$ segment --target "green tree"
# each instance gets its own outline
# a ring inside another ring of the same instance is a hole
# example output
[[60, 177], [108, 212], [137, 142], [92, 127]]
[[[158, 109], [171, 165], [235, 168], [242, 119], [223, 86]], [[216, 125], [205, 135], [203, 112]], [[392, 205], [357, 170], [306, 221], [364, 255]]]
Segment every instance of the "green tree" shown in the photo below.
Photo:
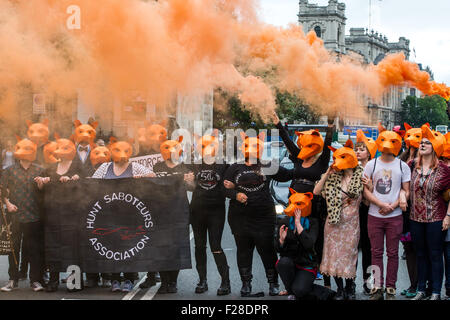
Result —
[[401, 119], [401, 123], [405, 122], [414, 127], [418, 127], [428, 122], [434, 129], [436, 125], [449, 125], [449, 120], [446, 111], [447, 109], [447, 105], [445, 101], [442, 97], [436, 95], [434, 96], [426, 96], [422, 98], [418, 98], [413, 96], [408, 96], [402, 103], [402, 109], [400, 115]]
[[315, 112], [297, 96], [288, 92], [277, 91], [276, 96], [277, 109], [277, 113], [280, 119], [285, 119], [291, 123], [295, 121], [304, 122], [308, 124], [315, 123], [319, 123], [320, 114]]

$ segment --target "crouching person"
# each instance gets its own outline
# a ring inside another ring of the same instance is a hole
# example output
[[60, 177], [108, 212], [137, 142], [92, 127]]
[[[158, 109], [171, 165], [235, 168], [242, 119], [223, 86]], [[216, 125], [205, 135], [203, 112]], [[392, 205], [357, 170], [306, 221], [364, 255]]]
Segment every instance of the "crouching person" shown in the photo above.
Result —
[[277, 236], [276, 245], [277, 250], [280, 254], [280, 259], [277, 261], [276, 268], [282, 280], [286, 290], [281, 292], [280, 295], [288, 295], [288, 300], [298, 300], [302, 299], [315, 300], [330, 300], [334, 297], [335, 292], [325, 287], [314, 284], [318, 269], [318, 263], [316, 254], [314, 248], [317, 240], [319, 229], [319, 224], [316, 218], [310, 217], [311, 211], [311, 201], [313, 197], [313, 193], [298, 193], [291, 188], [292, 195], [289, 199], [289, 206], [285, 209], [286, 217], [279, 222], [279, 232]]

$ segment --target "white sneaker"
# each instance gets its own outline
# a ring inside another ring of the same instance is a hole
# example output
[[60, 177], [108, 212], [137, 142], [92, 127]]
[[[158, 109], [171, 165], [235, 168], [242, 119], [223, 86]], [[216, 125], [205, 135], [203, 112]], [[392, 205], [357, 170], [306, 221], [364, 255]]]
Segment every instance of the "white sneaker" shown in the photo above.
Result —
[[1, 291], [5, 292], [9, 292], [13, 290], [18, 288], [18, 283], [13, 280], [9, 280], [5, 286], [0, 289]]
[[35, 292], [43, 291], [44, 289], [42, 285], [38, 282], [34, 282], [30, 285], [32, 289]]
[[106, 288], [112, 287], [111, 286], [111, 280], [107, 280], [103, 279], [101, 281], [101, 287]]

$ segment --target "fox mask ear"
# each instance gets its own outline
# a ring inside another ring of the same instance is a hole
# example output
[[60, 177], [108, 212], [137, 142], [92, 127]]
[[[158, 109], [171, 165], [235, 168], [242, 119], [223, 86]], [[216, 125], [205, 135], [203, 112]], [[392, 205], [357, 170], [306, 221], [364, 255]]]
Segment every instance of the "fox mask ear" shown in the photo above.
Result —
[[109, 139], [110, 144], [112, 144], [118, 141], [119, 140], [115, 137], [111, 136]]
[[345, 147], [347, 147], [353, 149], [354, 147], [353, 141], [350, 139], [348, 139], [344, 146]]
[[56, 132], [54, 134], [54, 138], [57, 140], [61, 139], [60, 135]]
[[335, 152], [337, 149], [331, 146], [328, 146], [329, 149], [333, 152]]
[[312, 200], [314, 195], [312, 194], [314, 193], [308, 192], [304, 194], [306, 195], [304, 196], [306, 196], [311, 200]]
[[378, 123], [378, 127], [379, 133], [381, 133], [387, 130], [381, 123]]
[[33, 123], [31, 120], [26, 120], [26, 123], [29, 128]]
[[289, 189], [291, 193], [292, 194], [296, 194], [297, 193], [293, 188], [289, 188]]
[[242, 141], [245, 141], [246, 137], [247, 139], [247, 134], [246, 136], [245, 132], [241, 131], [240, 134]]
[[23, 140], [20, 136], [16, 134], [15, 136], [18, 143], [19, 142], [22, 140]]
[[80, 127], [78, 126], [82, 125], [81, 121], [77, 119], [77, 120], [74, 121], [74, 124], [75, 128]]

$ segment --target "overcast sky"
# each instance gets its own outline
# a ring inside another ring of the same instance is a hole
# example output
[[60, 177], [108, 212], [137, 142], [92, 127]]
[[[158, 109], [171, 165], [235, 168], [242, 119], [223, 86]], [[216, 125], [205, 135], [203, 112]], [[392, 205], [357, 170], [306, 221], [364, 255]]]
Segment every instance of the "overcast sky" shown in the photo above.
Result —
[[[389, 42], [397, 42], [399, 37], [403, 36], [410, 40], [410, 46], [411, 52], [410, 59], [425, 66], [429, 65], [434, 73], [436, 82], [444, 82], [450, 87], [450, 0], [372, 0], [372, 29], [387, 36]], [[260, 15], [265, 22], [276, 25], [285, 26], [289, 23], [298, 23], [297, 15], [299, 10], [298, 0], [260, 0], [261, 11]], [[346, 4], [346, 34], [348, 34], [351, 27], [362, 27], [367, 28], [369, 24], [369, 0], [339, 0]], [[328, 5], [328, 0], [309, 0], [310, 4]], [[416, 56], [414, 56], [413, 49], [415, 48]]]

